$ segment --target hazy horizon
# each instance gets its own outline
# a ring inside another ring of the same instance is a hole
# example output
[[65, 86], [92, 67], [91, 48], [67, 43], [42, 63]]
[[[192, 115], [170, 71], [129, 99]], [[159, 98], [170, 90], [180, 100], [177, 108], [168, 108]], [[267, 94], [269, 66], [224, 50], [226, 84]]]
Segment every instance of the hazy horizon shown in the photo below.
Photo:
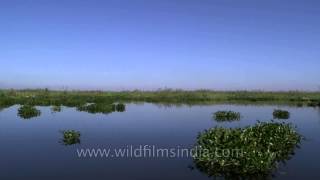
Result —
[[255, 1], [251, 0], [235, 1], [227, 0], [223, 1], [165, 0], [81, 1], [77, 0], [59, 1], [49, 1], [12, 0], [0, 2], [0, 89], [16, 88], [14, 89], [36, 88], [94, 90], [131, 90], [135, 89], [152, 90], [163, 88], [184, 89], [188, 90], [201, 89], [226, 90], [265, 90], [269, 91], [306, 90], [320, 90], [320, 50], [320, 20], [320, 1], [312, 0]]

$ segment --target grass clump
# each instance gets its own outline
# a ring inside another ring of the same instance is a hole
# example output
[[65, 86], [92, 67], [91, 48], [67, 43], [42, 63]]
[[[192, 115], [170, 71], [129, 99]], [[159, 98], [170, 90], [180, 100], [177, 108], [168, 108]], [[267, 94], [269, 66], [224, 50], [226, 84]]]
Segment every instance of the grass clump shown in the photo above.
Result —
[[218, 111], [214, 113], [213, 116], [214, 119], [219, 122], [227, 121], [231, 121], [240, 120], [241, 116], [239, 112], [229, 111]]
[[273, 118], [276, 119], [289, 119], [290, 117], [290, 113], [288, 111], [284, 110], [283, 110], [278, 109], [274, 110], [273, 114]]
[[237, 129], [216, 127], [205, 131], [198, 136], [194, 153], [194, 161], [197, 167], [200, 171], [204, 172], [210, 176], [239, 177], [251, 177], [266, 176], [276, 169], [278, 163], [289, 159], [294, 153], [295, 148], [300, 144], [302, 137], [290, 124], [271, 122], [258, 122], [257, 124], [244, 128], [235, 128]]
[[81, 136], [80, 132], [73, 130], [65, 130], [61, 131], [63, 135], [62, 143], [65, 145], [69, 145], [78, 144], [80, 143], [80, 136]]
[[28, 119], [39, 116], [41, 115], [41, 111], [37, 109], [33, 106], [29, 105], [25, 105], [21, 106], [18, 110], [18, 116], [19, 116], [24, 119]]

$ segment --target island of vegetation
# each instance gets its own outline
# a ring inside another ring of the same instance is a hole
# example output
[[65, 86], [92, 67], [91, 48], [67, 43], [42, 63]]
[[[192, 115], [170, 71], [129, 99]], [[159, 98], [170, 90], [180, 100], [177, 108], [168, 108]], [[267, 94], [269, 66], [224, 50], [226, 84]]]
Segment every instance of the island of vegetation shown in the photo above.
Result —
[[210, 176], [223, 176], [228, 179], [243, 177], [244, 178], [253, 177], [265, 177], [270, 175], [276, 169], [278, 164], [287, 160], [294, 154], [295, 149], [300, 143], [302, 137], [291, 124], [272, 122], [258, 122], [257, 124], [243, 128], [231, 128], [215, 127], [203, 132], [198, 136], [196, 145], [194, 151], [194, 159], [196, 166], [200, 171], [204, 172]]
[[63, 136], [61, 143], [64, 145], [69, 146], [69, 145], [80, 144], [80, 137], [81, 135], [79, 131], [71, 130], [65, 130], [61, 131], [61, 132]]
[[213, 114], [213, 117], [217, 122], [232, 121], [240, 120], [241, 116], [242, 115], [238, 112], [230, 111], [218, 111]]

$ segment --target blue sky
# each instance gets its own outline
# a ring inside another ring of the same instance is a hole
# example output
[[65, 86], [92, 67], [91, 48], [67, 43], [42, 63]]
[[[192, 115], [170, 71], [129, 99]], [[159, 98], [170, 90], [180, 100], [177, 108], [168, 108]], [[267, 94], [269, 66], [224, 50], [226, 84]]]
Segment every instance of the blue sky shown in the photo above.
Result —
[[92, 0], [0, 0], [0, 88], [42, 88], [46, 87], [54, 89], [65, 87], [72, 89], [99, 89], [108, 90], [174, 88], [192, 89], [245, 90], [316, 90], [320, 89], [320, 1], [316, 0], [202, 0]]

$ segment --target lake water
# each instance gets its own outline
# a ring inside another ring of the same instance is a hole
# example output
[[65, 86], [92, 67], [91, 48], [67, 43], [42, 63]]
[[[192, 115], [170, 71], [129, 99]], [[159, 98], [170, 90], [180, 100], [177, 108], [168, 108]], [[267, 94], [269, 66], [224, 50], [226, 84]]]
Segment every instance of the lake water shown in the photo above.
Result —
[[[254, 123], [258, 120], [263, 121], [271, 121], [273, 109], [280, 108], [291, 112], [290, 119], [285, 121], [290, 122], [297, 126], [298, 131], [307, 139], [302, 142], [300, 149], [296, 149], [296, 153], [293, 158], [280, 167], [275, 175], [274, 179], [320, 179], [320, 157], [320, 108], [296, 107], [281, 105], [226, 105], [164, 106], [147, 103], [141, 104], [126, 104], [126, 112], [116, 112], [109, 114], [92, 114], [85, 112], [79, 112], [74, 108], [63, 107], [61, 112], [52, 113], [50, 107], [37, 107], [41, 112], [41, 116], [29, 119], [21, 119], [17, 114], [18, 105], [7, 108], [0, 111], [0, 179], [87, 179], [137, 179], [142, 180], [161, 179], [210, 179], [207, 175], [202, 173], [195, 168], [191, 157], [115, 157], [79, 157], [77, 150], [84, 148], [103, 148], [112, 150], [118, 148], [138, 148], [142, 145], [147, 145], [159, 148], [191, 149], [196, 142], [197, 135], [204, 130], [217, 125], [227, 127], [243, 127]], [[212, 113], [219, 110], [232, 110], [242, 113], [241, 121], [223, 123], [214, 121], [212, 117]], [[81, 133], [81, 143], [67, 146], [62, 143], [62, 130], [75, 130]]]

